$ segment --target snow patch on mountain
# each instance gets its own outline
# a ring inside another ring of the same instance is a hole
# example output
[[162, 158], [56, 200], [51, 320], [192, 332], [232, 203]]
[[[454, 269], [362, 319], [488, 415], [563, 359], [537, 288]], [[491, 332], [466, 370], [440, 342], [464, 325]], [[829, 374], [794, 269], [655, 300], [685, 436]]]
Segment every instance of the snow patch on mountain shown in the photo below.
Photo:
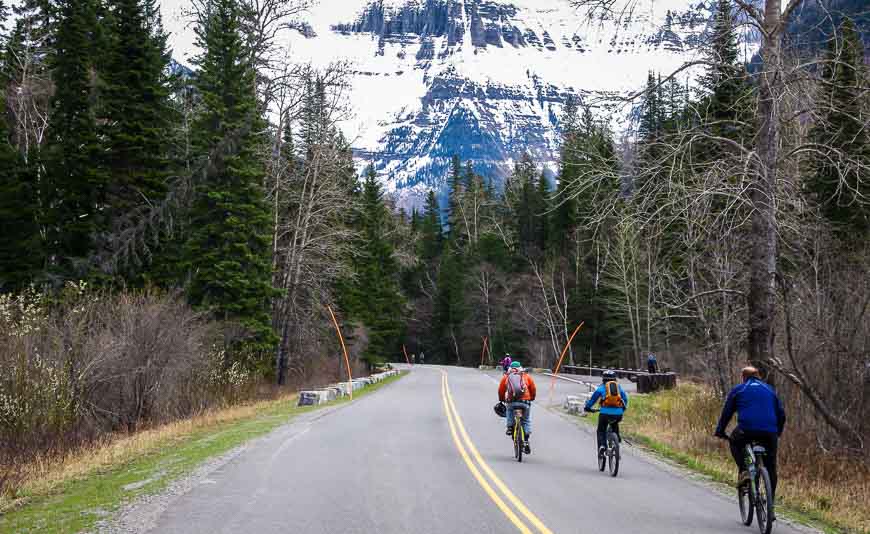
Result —
[[618, 26], [612, 21], [591, 21], [566, 0], [321, 0], [309, 9], [304, 30], [287, 36], [291, 56], [297, 61], [322, 66], [340, 62], [349, 65], [351, 73], [349, 103], [354, 114], [342, 125], [361, 164], [371, 164], [404, 205], [419, 204], [430, 187], [443, 192], [451, 156], [472, 161], [478, 171], [499, 183], [526, 150], [551, 173], [556, 172], [559, 143], [559, 119], [569, 97], [588, 105], [617, 129], [625, 126], [632, 105], [614, 103], [612, 95], [634, 92], [643, 87], [649, 70], [667, 73], [698, 57], [697, 47], [708, 27], [710, 12], [705, 0], [640, 0], [630, 20]]

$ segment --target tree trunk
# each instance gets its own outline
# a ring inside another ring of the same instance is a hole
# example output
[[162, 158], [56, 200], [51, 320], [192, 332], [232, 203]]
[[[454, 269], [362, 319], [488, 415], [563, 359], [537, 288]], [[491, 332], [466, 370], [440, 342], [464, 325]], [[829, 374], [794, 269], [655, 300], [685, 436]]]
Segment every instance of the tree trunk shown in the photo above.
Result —
[[781, 47], [781, 0], [768, 0], [765, 5], [764, 28], [767, 34], [763, 41], [761, 52], [764, 67], [759, 80], [759, 100], [758, 111], [761, 124], [756, 143], [759, 165], [757, 177], [750, 189], [750, 202], [752, 206], [751, 227], [750, 285], [748, 299], [749, 324], [748, 351], [750, 362], [760, 370], [763, 377], [769, 377], [769, 363], [773, 355], [775, 296], [775, 281], [777, 250], [775, 195], [780, 142], [779, 101], [782, 94]]
[[286, 384], [287, 364], [288, 340], [289, 329], [287, 320], [284, 318], [283, 323], [281, 340], [278, 347], [277, 370], [277, 383], [280, 387]]

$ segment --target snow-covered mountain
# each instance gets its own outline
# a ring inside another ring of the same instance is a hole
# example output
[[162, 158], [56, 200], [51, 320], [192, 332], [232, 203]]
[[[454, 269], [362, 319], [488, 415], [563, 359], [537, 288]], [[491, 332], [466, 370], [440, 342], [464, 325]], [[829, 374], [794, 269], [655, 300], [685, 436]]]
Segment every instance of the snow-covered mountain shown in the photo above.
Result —
[[349, 61], [353, 73], [351, 103], [356, 115], [346, 126], [360, 160], [373, 163], [390, 190], [396, 192], [404, 205], [417, 204], [430, 187], [442, 189], [452, 155], [473, 161], [476, 169], [498, 181], [525, 151], [554, 171], [559, 139], [559, 121], [565, 101], [571, 96], [600, 108], [599, 113], [614, 113], [614, 123], [623, 121], [628, 109], [607, 107], [605, 94], [638, 90], [644, 84], [649, 70], [668, 72], [696, 55], [696, 46], [707, 26], [710, 15], [702, 0], [655, 0], [646, 8], [639, 8], [628, 22], [617, 28], [612, 22], [590, 21], [565, 0], [321, 0], [310, 12], [305, 29], [294, 36], [291, 51], [300, 60], [322, 65], [336, 61]]

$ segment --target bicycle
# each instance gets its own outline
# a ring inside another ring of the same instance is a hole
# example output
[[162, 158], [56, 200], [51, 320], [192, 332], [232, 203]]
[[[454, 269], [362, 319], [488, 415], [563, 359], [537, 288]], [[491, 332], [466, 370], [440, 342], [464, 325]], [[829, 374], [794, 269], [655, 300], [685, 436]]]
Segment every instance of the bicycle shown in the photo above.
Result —
[[[598, 466], [600, 471], [604, 472], [605, 468], [608, 468], [611, 477], [616, 477], [618, 473], [619, 469], [621, 454], [620, 455], [619, 437], [613, 428], [613, 422], [608, 422], [606, 429], [606, 440], [605, 451], [603, 455], [598, 450]], [[598, 409], [587, 409], [586, 413], [599, 413]]]
[[522, 423], [522, 417], [524, 416], [525, 408], [514, 406], [510, 408], [513, 410], [514, 420], [512, 435], [514, 447], [514, 454], [517, 461], [522, 462], [525, 445], [525, 432]]
[[738, 485], [738, 502], [742, 521], [745, 526], [750, 526], [755, 518], [760, 534], [771, 534], [774, 518], [774, 501], [772, 497], [773, 492], [769, 474], [764, 464], [763, 458], [767, 451], [764, 447], [754, 442], [749, 442], [744, 449], [745, 464], [747, 468], [748, 476], [745, 481]]

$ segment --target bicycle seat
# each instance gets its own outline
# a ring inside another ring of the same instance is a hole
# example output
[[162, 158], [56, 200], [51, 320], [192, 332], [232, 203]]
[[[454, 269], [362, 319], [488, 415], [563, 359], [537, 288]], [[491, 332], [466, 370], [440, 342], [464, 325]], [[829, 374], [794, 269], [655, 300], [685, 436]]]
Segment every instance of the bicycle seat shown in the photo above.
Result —
[[758, 453], [762, 454], [766, 453], [766, 449], [764, 446], [758, 445], [753, 445], [752, 449], [754, 453]]

